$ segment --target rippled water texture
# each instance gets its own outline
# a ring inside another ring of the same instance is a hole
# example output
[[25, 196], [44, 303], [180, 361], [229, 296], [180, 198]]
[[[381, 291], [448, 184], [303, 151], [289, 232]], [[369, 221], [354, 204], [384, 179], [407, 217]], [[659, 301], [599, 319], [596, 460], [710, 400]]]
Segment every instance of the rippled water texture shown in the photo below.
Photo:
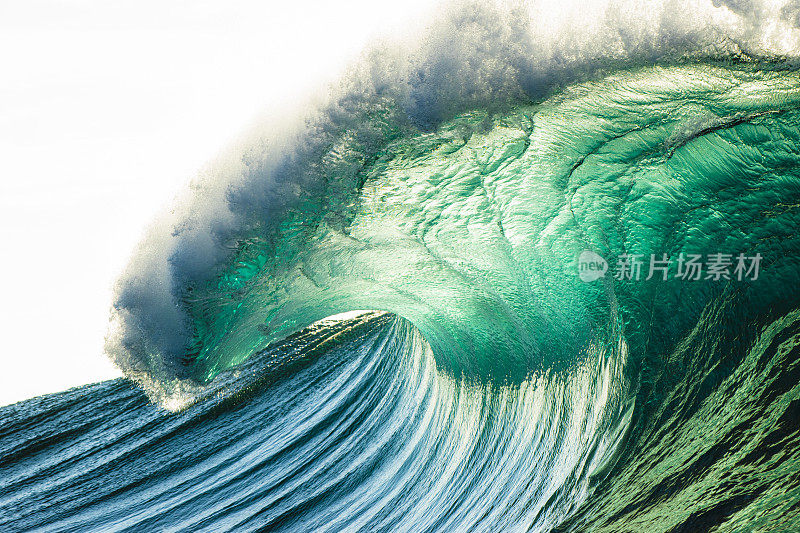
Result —
[[[767, 32], [767, 4], [696, 3], [683, 25], [681, 3], [662, 7], [648, 25], [637, 26], [616, 1], [599, 24], [583, 32], [542, 33], [536, 22], [470, 4], [444, 18], [407, 60], [379, 48], [356, 67], [328, 103], [300, 120], [263, 134], [204, 173], [170, 212], [154, 224], [119, 282], [106, 350], [128, 377], [0, 408], [0, 523], [2, 530], [537, 531], [791, 531], [800, 529], [800, 310], [797, 306], [800, 281], [800, 81], [793, 58], [794, 10], [782, 8]], [[608, 264], [598, 280], [581, 279], [579, 256]], [[619, 257], [643, 257], [645, 276], [620, 275]], [[678, 271], [692, 254], [704, 260], [704, 274], [691, 280]], [[647, 276], [650, 257], [673, 258], [666, 275]], [[727, 274], [714, 277], [708, 264], [716, 254], [730, 254]], [[759, 271], [735, 272], [738, 255], [760, 259]]]

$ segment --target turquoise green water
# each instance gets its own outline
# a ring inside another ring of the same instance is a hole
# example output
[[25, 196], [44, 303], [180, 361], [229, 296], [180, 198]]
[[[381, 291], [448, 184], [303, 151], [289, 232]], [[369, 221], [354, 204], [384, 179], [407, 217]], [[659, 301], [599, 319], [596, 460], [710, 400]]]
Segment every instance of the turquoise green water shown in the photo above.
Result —
[[[450, 0], [397, 39], [382, 32], [412, 6], [390, 6], [385, 26], [357, 30], [380, 37], [331, 84], [264, 118], [202, 171], [147, 230], [115, 287], [105, 351], [126, 377], [0, 407], [0, 532], [262, 532], [634, 532], [800, 532], [800, 9], [796, 0]], [[279, 94], [288, 72], [265, 59], [290, 50], [248, 50], [245, 38], [230, 64], [262, 69]], [[310, 54], [348, 30], [296, 19], [296, 36]], [[221, 80], [216, 59], [196, 78], [238, 92], [251, 73]], [[266, 31], [290, 16], [276, 4], [246, 27]], [[241, 19], [239, 11], [191, 24], [202, 32]], [[25, 257], [6, 258], [19, 264], [19, 283], [49, 283], [25, 274]], [[339, 7], [353, 30], [370, 16]], [[298, 81], [319, 75], [300, 62], [291, 65]], [[55, 342], [46, 348], [67, 359], [75, 348]]]
[[[798, 274], [791, 251], [797, 250], [795, 196], [798, 190], [798, 81], [797, 74], [706, 66], [641, 69], [573, 87], [539, 104], [515, 107], [498, 114], [477, 111], [458, 116], [429, 134], [389, 128], [379, 115], [372, 125], [385, 145], [365, 144], [345, 131], [321, 158], [326, 187], [303, 194], [300, 206], [287, 213], [273, 229], [260, 226], [239, 236], [236, 250], [221, 272], [205, 283], [189, 283], [181, 299], [193, 329], [190, 375], [206, 380], [275, 341], [326, 316], [356, 309], [388, 310], [410, 320], [433, 346], [440, 364], [450, 372], [520, 380], [535, 370], [570, 361], [594, 342], [617, 343], [621, 334], [637, 353], [668, 351], [690, 330], [708, 304], [721, 298], [736, 298], [747, 321], [767, 311], [797, 287]], [[584, 283], [577, 277], [577, 258], [583, 250], [593, 250], [612, 262], [623, 253], [651, 255], [760, 253], [764, 258], [760, 280], [732, 283], [675, 279]]]
[[[800, 165], [800, 77], [784, 63], [696, 61], [618, 71], [552, 91], [546, 98], [509, 98], [456, 113], [432, 126], [413, 120], [396, 98], [362, 98], [299, 137], [274, 159], [258, 149], [246, 153], [230, 175], [200, 181], [162, 246], [151, 237], [121, 283], [108, 351], [155, 402], [170, 408], [208, 409], [215, 397], [230, 398], [223, 409], [262, 409], [267, 401], [283, 407], [248, 439], [270, 438], [294, 448], [303, 417], [324, 408], [332, 393], [344, 395], [325, 420], [354, 425], [352, 440], [326, 448], [345, 465], [365, 449], [376, 467], [328, 474], [324, 455], [315, 455], [292, 471], [292, 459], [268, 464], [295, 472], [258, 496], [276, 506], [286, 490], [298, 490], [275, 530], [299, 524], [358, 529], [364, 516], [375, 516], [377, 529], [440, 530], [719, 531], [792, 530], [798, 525], [800, 482], [798, 328]], [[320, 319], [358, 309], [391, 313], [362, 323], [363, 336], [348, 341], [349, 321], [322, 326], [323, 342], [292, 336]], [[603, 277], [582, 280], [579, 259], [585, 253], [608, 266]], [[623, 276], [618, 261], [627, 254], [642, 259], [642, 276]], [[355, 360], [376, 372], [366, 385], [342, 369]], [[288, 342], [316, 378], [304, 383], [284, 347]], [[304, 404], [272, 398], [276, 379], [291, 398], [294, 385], [308, 397]], [[704, 270], [696, 280], [680, 274], [694, 255]], [[366, 494], [350, 514], [342, 511], [354, 486]], [[385, 500], [378, 479], [398, 484], [402, 493]], [[672, 259], [666, 274], [650, 268], [650, 257]], [[371, 399], [384, 398], [372, 416], [360, 408]], [[712, 258], [725, 263], [715, 276]], [[391, 446], [380, 436], [387, 432], [396, 439]], [[339, 482], [353, 474], [352, 486]]]

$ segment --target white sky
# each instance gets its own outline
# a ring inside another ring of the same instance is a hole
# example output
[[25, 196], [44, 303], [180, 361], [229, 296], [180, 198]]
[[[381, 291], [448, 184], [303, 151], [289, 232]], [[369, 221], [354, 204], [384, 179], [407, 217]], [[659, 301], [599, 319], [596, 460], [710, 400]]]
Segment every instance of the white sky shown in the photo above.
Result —
[[430, 11], [431, 0], [405, 0], [399, 4], [373, 0], [280, 2], [232, 1], [0, 0], [0, 241], [4, 250], [0, 267], [3, 289], [0, 301], [0, 405], [121, 375], [102, 354], [112, 287], [144, 229], [198, 169], [262, 113], [296, 102], [334, 78], [374, 35], [403, 28]]

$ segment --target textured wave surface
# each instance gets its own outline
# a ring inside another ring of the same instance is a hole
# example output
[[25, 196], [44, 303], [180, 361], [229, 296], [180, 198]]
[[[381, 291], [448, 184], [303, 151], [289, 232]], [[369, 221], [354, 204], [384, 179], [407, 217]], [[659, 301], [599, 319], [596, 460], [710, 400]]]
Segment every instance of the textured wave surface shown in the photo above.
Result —
[[[255, 358], [233, 376], [220, 375], [208, 397], [180, 413], [166, 414], [121, 380], [5, 408], [0, 413], [3, 435], [3, 490], [0, 496], [0, 516], [5, 530], [50, 529], [244, 531], [263, 529], [291, 531], [506, 530], [527, 526], [551, 527], [563, 519], [587, 488], [588, 480], [606, 456], [626, 420], [617, 383], [621, 363], [596, 352], [569, 378], [546, 374], [517, 387], [470, 384], [441, 375], [423, 338], [407, 321], [379, 314], [342, 325], [320, 327]], [[324, 355], [308, 357], [309, 348], [327, 342]], [[261, 381], [256, 384], [241, 375], [252, 371]], [[246, 381], [250, 387], [232, 391]]]
[[[266, 133], [208, 170], [145, 239], [119, 283], [107, 352], [143, 392], [120, 380], [0, 408], [0, 522], [4, 530], [581, 531], [793, 530], [800, 527], [799, 334], [800, 79], [795, 59], [800, 51], [797, 14], [787, 2], [628, 2], [594, 4], [562, 20], [545, 10], [501, 12], [484, 5], [460, 4], [405, 54], [377, 48], [349, 75], [329, 102], [294, 125]], [[732, 261], [725, 275], [680, 276], [681, 257], [721, 258]], [[591, 282], [579, 274], [584, 254], [609, 264], [605, 275]], [[644, 257], [644, 276], [623, 275], [616, 260]], [[673, 258], [668, 275], [647, 276], [649, 258]], [[738, 255], [761, 260], [759, 272], [733, 271]], [[322, 319], [365, 308], [373, 311], [354, 318]]]

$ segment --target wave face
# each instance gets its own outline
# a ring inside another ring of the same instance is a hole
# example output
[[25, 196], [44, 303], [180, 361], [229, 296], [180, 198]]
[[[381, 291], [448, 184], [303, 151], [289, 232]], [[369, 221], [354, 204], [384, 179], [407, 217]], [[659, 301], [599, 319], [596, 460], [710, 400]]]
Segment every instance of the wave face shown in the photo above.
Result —
[[[223, 231], [179, 225], [174, 230], [175, 249], [167, 259], [172, 313], [180, 313], [178, 323], [165, 322], [153, 310], [153, 279], [138, 272], [123, 284], [115, 315], [123, 335], [112, 339], [111, 349], [123, 367], [163, 382], [166, 376], [203, 382], [319, 319], [354, 309], [384, 309], [410, 320], [431, 344], [441, 366], [451, 373], [520, 381], [536, 370], [568, 365], [592, 343], [635, 342], [636, 348], [662, 352], [674, 346], [711, 302], [733, 292], [753, 319], [791, 291], [797, 271], [787, 250], [796, 250], [793, 204], [797, 188], [798, 76], [767, 65], [727, 67], [702, 64], [640, 69], [573, 86], [539, 104], [516, 106], [501, 112], [475, 111], [459, 115], [429, 132], [407, 132], [395, 125], [391, 110], [372, 110], [358, 131], [340, 131], [320, 155], [313, 189], [298, 191], [297, 205], [282, 206], [279, 218], [262, 220], [262, 205], [252, 205], [253, 190], [227, 189], [227, 205], [240, 221], [227, 220]], [[577, 258], [586, 249], [612, 260], [625, 254], [656, 255], [739, 253], [763, 256], [770, 276], [739, 284], [683, 280], [586, 284], [578, 276]], [[186, 335], [175, 348], [171, 341], [178, 331]], [[206, 265], [209, 257], [223, 257], [217, 265]]]
[[[456, 3], [414, 44], [373, 48], [320, 107], [262, 133], [209, 168], [171, 212], [153, 226], [119, 282], [108, 353], [145, 394], [118, 380], [0, 409], [2, 443], [0, 521], [4, 529], [382, 531], [671, 531], [797, 529], [800, 525], [800, 351], [800, 223], [800, 80], [795, 63], [800, 47], [797, 13], [788, 2], [594, 3], [557, 16], [538, 3], [529, 10]], [[625, 270], [624, 258], [642, 260], [642, 275]], [[698, 277], [686, 271], [693, 256], [705, 270]], [[372, 312], [336, 321], [325, 318], [357, 310]], [[654, 268], [658, 260], [671, 260], [666, 272]]]
[[612, 427], [604, 406], [620, 404], [618, 381], [621, 364], [599, 353], [571, 376], [544, 375], [521, 386], [471, 385], [439, 373], [429, 346], [410, 322], [387, 315], [372, 315], [344, 323], [318, 326], [249, 361], [238, 373], [257, 373], [261, 382], [242, 389], [242, 375], [221, 375], [203, 400], [176, 414], [166, 414], [150, 404], [140, 391], [119, 380], [0, 409], [0, 425], [15, 437], [2, 439], [4, 486], [0, 495], [0, 521], [5, 531], [23, 531], [43, 527], [58, 531], [115, 530], [254, 531], [344, 531], [513, 530], [524, 524], [550, 528], [563, 519], [587, 486], [587, 478], [611, 447], [605, 436]]

